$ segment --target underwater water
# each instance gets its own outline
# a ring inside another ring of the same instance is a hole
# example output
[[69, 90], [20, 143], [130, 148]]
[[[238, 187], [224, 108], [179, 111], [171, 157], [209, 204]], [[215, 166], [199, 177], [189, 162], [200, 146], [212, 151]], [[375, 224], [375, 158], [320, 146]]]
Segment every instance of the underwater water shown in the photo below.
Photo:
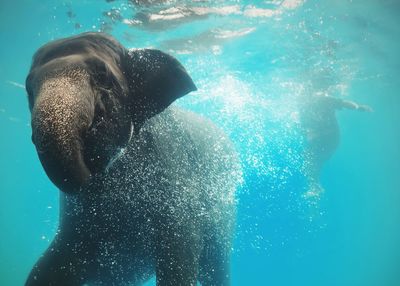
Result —
[[[52, 240], [58, 225], [58, 192], [44, 172], [31, 139], [30, 115], [24, 85], [34, 52], [42, 45], [52, 40], [88, 31], [103, 31], [111, 34], [128, 48], [154, 47], [170, 53], [180, 60], [196, 83], [198, 90], [178, 100], [176, 104], [209, 118], [226, 132], [239, 152], [245, 179], [236, 196], [238, 205], [235, 239], [231, 260], [232, 285], [400, 286], [400, 85], [400, 2], [395, 0], [367, 0], [177, 1], [103, 1], [97, 0], [75, 1], [48, 1], [19, 0], [0, 2], [0, 285], [22, 285], [33, 265]], [[370, 106], [374, 112], [360, 112], [353, 110], [338, 110], [336, 114], [340, 130], [340, 141], [332, 156], [324, 163], [320, 181], [310, 180], [308, 158], [305, 153], [309, 140], [300, 119], [302, 111], [297, 102], [321, 94]], [[156, 285], [154, 279], [145, 285]]]

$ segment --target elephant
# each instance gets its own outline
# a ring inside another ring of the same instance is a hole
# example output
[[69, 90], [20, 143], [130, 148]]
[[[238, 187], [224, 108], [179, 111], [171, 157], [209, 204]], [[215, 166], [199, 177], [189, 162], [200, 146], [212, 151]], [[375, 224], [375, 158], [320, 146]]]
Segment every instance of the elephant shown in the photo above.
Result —
[[330, 159], [338, 147], [340, 142], [340, 132], [339, 123], [336, 117], [336, 112], [344, 109], [351, 110], [356, 110], [362, 112], [372, 112], [373, 110], [370, 106], [362, 104], [321, 93], [317, 93], [305, 96], [300, 96], [297, 103], [298, 107], [299, 122], [305, 139], [304, 157], [305, 161], [304, 168], [304, 172], [309, 185], [308, 190], [303, 197], [313, 200], [315, 205], [324, 190], [320, 183], [320, 179], [323, 167], [326, 161]]
[[31, 117], [32, 139], [43, 167], [48, 177], [60, 191], [60, 209], [58, 230], [49, 247], [36, 263], [27, 278], [26, 285], [141, 285], [155, 275], [157, 285], [214, 285], [230, 285], [230, 259], [235, 222], [236, 208], [235, 192], [242, 180], [240, 161], [233, 144], [225, 134], [208, 119], [173, 105], [172, 102], [197, 88], [185, 69], [174, 57], [155, 49], [127, 49], [110, 35], [92, 32], [53, 41], [40, 48], [34, 56], [26, 82]]

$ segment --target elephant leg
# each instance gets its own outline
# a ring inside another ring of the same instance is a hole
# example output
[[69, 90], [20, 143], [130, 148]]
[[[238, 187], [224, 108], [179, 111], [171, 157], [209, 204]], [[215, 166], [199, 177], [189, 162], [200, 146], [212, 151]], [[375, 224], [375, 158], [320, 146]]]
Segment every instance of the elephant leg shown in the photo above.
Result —
[[202, 241], [199, 228], [195, 223], [185, 223], [184, 225], [180, 224], [163, 224], [162, 229], [159, 233], [157, 244], [156, 263], [156, 274], [157, 286], [195, 286], [197, 282], [199, 260], [202, 247]]
[[52, 285], [57, 286], [64, 286], [84, 285], [84, 276], [85, 268], [83, 268], [77, 257], [79, 254], [74, 252], [70, 244], [65, 242], [61, 237], [57, 236], [42, 256], [34, 266], [30, 273], [25, 285], [28, 286], [48, 286]]
[[230, 246], [217, 242], [215, 238], [212, 238], [205, 246], [202, 253], [200, 261], [200, 267], [199, 280], [202, 286], [230, 286]]

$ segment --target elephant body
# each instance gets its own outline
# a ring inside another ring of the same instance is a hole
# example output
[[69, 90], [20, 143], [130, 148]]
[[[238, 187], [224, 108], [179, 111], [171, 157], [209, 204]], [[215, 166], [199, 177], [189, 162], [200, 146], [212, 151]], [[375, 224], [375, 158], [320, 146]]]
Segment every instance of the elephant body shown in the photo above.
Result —
[[[152, 95], [136, 101], [141, 105], [130, 110], [141, 111], [132, 117], [131, 131], [120, 138], [126, 138], [126, 144], [117, 144], [106, 134], [96, 134], [107, 130], [96, 130], [91, 123], [80, 135], [80, 148], [78, 154], [83, 156], [82, 162], [90, 172], [89, 178], [78, 182], [70, 189], [68, 174], [74, 173], [67, 164], [55, 173], [51, 171], [52, 165], [48, 165], [46, 171], [50, 177], [55, 174], [60, 177], [53, 180], [60, 189], [60, 216], [59, 229], [52, 243], [33, 268], [27, 281], [27, 285], [140, 285], [155, 274], [158, 285], [195, 285], [199, 280], [203, 286], [214, 285], [229, 285], [229, 261], [235, 217], [235, 203], [234, 192], [241, 179], [241, 171], [237, 156], [229, 139], [207, 119], [169, 104], [174, 100], [169, 98], [155, 104], [145, 104], [157, 89], [141, 87], [142, 94], [151, 91]], [[43, 115], [36, 110], [42, 109], [47, 110], [48, 106], [37, 99], [31, 105], [33, 120], [40, 121], [33, 128], [34, 136], [40, 137], [44, 143], [35, 142], [43, 165], [48, 156], [56, 156], [48, 150], [53, 148], [53, 133], [42, 135], [40, 127], [51, 126], [51, 117], [42, 120]], [[113, 146], [113, 152], [97, 162], [91, 166], [84, 149], [91, 149], [90, 153], [101, 155], [102, 145]], [[132, 87], [128, 72], [124, 70], [119, 73], [127, 77], [126, 85], [131, 91]], [[171, 95], [176, 98], [180, 96], [175, 90]], [[160, 86], [170, 88], [169, 81]], [[39, 92], [38, 98], [47, 98]], [[94, 148], [97, 143], [96, 139], [103, 142]], [[172, 89], [180, 90], [175, 83]], [[46, 82], [42, 85], [54, 87]], [[69, 156], [75, 152], [66, 152]], [[71, 127], [62, 125], [66, 129]]]

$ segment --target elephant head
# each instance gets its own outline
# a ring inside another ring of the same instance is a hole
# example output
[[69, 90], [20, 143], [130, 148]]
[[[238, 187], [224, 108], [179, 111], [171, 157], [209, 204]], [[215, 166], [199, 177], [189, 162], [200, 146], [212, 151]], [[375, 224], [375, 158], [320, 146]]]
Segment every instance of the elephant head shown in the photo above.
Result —
[[41, 162], [49, 178], [62, 191], [72, 193], [78, 192], [85, 183], [95, 174], [104, 171], [111, 158], [129, 142], [132, 133], [137, 132], [147, 119], [162, 111], [176, 99], [196, 89], [194, 83], [181, 64], [174, 58], [160, 51], [148, 49], [128, 51], [110, 36], [99, 33], [86, 33], [81, 35], [52, 42], [40, 48], [35, 54], [29, 74], [26, 81], [26, 85], [32, 118], [32, 140], [35, 145]]

